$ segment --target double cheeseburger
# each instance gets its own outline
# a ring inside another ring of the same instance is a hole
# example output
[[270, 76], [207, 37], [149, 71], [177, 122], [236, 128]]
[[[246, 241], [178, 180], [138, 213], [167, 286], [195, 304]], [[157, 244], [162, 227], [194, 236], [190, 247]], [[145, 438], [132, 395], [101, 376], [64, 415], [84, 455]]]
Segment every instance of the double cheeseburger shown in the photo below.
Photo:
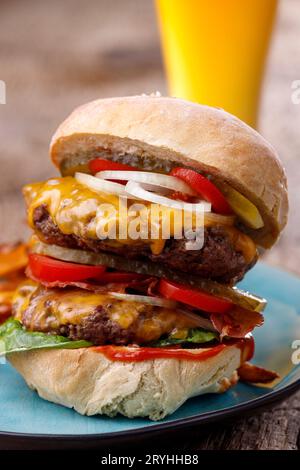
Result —
[[[51, 142], [50, 155], [62, 176], [25, 186], [24, 190], [29, 224], [34, 233], [29, 245], [28, 279], [19, 286], [13, 299], [13, 316], [0, 329], [9, 360], [42, 398], [73, 408], [83, 414], [122, 414], [129, 417], [146, 416], [156, 420], [173, 412], [192, 395], [224, 392], [240, 379], [252, 382], [267, 382], [275, 379], [276, 373], [248, 364], [254, 353], [253, 329], [262, 325], [265, 300], [235, 287], [258, 259], [258, 248], [271, 248], [286, 224], [288, 207], [286, 177], [275, 150], [255, 131], [225, 111], [177, 99], [155, 96], [134, 96], [93, 101], [75, 110], [59, 127]], [[191, 231], [178, 236], [177, 225], [186, 210], [190, 213], [199, 206], [203, 210], [200, 227], [203, 237], [201, 245], [191, 244]], [[135, 225], [137, 236], [119, 234], [124, 222]], [[171, 218], [169, 236], [164, 238], [162, 228], [167, 216]], [[151, 214], [156, 208], [159, 214], [153, 236]], [[143, 224], [136, 221], [137, 205], [142, 206]], [[126, 211], [120, 209], [120, 200], [125, 201]]]

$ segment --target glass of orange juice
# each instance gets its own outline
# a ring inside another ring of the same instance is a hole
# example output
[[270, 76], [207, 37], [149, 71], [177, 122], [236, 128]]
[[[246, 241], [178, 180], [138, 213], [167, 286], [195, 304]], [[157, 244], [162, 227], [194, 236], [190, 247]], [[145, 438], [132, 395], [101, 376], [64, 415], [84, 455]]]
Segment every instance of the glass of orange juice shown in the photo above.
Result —
[[260, 91], [265, 61], [269, 44], [277, 6], [277, 0], [156, 0], [165, 64], [169, 86], [169, 91], [171, 95], [214, 106], [221, 107], [242, 119], [255, 128], [257, 121]]

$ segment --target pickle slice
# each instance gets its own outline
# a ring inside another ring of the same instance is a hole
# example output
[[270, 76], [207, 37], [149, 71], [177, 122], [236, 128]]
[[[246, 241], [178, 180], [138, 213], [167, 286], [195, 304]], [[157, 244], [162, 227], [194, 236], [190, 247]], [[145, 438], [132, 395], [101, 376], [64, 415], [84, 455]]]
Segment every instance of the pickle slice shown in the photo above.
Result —
[[226, 184], [226, 190], [224, 194], [228, 202], [236, 215], [243, 221], [245, 225], [253, 229], [259, 229], [263, 227], [264, 223], [262, 218], [258, 210], [255, 205], [240, 193], [233, 188]]
[[259, 312], [263, 311], [266, 305], [266, 300], [253, 294], [241, 290], [237, 288], [222, 284], [211, 280], [199, 278], [190, 274], [176, 272], [153, 262], [146, 262], [129, 259], [114, 254], [100, 253], [95, 253], [87, 251], [66, 248], [55, 245], [48, 245], [39, 241], [37, 241], [31, 244], [31, 251], [38, 254], [47, 255], [61, 260], [83, 264], [97, 265], [102, 264], [108, 267], [123, 271], [134, 272], [154, 277], [163, 278], [204, 291], [217, 297], [223, 298], [245, 309]]

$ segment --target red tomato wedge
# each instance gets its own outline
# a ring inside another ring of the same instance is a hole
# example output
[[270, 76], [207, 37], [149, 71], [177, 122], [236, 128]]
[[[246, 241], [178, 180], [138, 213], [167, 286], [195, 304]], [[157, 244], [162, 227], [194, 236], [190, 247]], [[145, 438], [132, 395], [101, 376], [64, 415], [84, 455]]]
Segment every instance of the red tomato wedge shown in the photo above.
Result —
[[127, 165], [121, 163], [115, 162], [108, 160], [97, 158], [98, 159], [91, 160], [89, 163], [89, 168], [92, 173], [95, 174], [101, 171], [112, 170], [131, 171], [135, 170], [136, 171], [140, 169]]
[[70, 281], [78, 281], [88, 279], [101, 279], [105, 271], [106, 267], [104, 266], [93, 266], [80, 264], [58, 260], [47, 256], [36, 254], [29, 254], [29, 267], [34, 277], [48, 282], [57, 281], [65, 282]]
[[158, 290], [161, 295], [167, 299], [171, 299], [202, 310], [207, 312], [222, 313], [226, 313], [232, 306], [232, 302], [222, 299], [218, 298], [203, 292], [187, 288], [184, 286], [176, 283], [161, 279], [158, 286]]
[[218, 188], [208, 179], [202, 175], [192, 170], [178, 167], [173, 169], [172, 168], [170, 175], [171, 175], [180, 179], [187, 183], [191, 188], [204, 198], [204, 199], [212, 204], [212, 207], [215, 212], [221, 214], [226, 215], [233, 214], [230, 206], [224, 196]]
[[184, 202], [193, 202], [193, 201], [195, 198], [186, 194], [182, 193], [178, 191], [174, 191], [169, 197], [176, 200], [180, 200]]

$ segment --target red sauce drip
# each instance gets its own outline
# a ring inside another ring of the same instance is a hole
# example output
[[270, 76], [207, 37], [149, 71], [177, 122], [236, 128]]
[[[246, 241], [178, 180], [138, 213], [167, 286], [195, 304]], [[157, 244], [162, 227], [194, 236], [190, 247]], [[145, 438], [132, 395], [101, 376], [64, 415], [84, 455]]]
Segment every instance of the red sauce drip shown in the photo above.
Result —
[[216, 355], [223, 350], [226, 346], [222, 344], [213, 348], [194, 353], [181, 348], [173, 349], [175, 348], [163, 348], [143, 347], [129, 348], [121, 346], [101, 346], [93, 348], [96, 352], [103, 353], [108, 359], [116, 361], [137, 362], [154, 359], [163, 358], [172, 358], [190, 360], [203, 360]]
[[130, 348], [121, 346], [115, 346], [111, 345], [92, 347], [91, 350], [104, 354], [109, 359], [114, 361], [137, 362], [162, 358], [173, 358], [178, 359], [202, 361], [214, 356], [215, 356], [225, 349], [227, 346], [234, 345], [240, 348], [242, 356], [241, 363], [249, 360], [253, 357], [254, 351], [254, 341], [252, 336], [238, 340], [232, 340], [226, 343], [220, 344], [212, 348], [199, 350], [193, 352], [180, 348], [164, 348], [142, 347], [135, 347]]

